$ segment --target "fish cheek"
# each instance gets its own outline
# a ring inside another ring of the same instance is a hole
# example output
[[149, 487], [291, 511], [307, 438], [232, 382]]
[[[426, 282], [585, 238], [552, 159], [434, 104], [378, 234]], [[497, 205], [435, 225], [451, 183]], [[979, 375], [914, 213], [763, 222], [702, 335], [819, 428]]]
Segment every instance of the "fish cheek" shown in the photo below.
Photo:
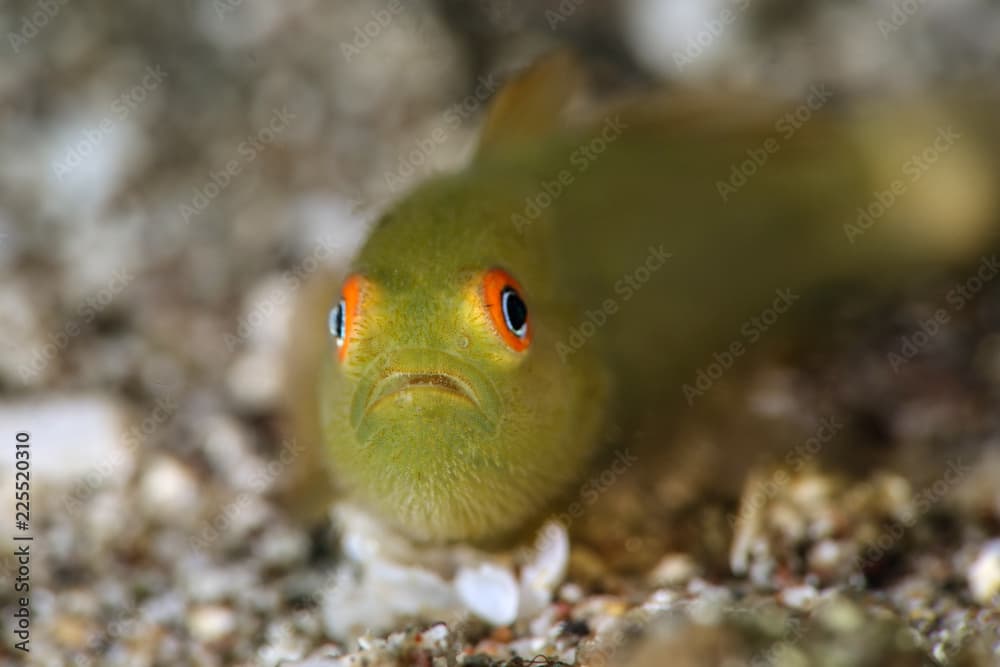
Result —
[[353, 373], [346, 372], [336, 360], [329, 359], [325, 364], [319, 389], [321, 427], [323, 435], [324, 447], [328, 454], [330, 467], [335, 477], [343, 481], [356, 476], [356, 471], [352, 469], [356, 462], [356, 456], [360, 445], [350, 419], [350, 409], [359, 384]]
[[502, 421], [501, 435], [503, 449], [527, 457], [547, 451], [561, 436], [566, 427], [565, 414], [570, 393], [567, 389], [571, 382], [571, 377], [567, 372], [567, 368], [556, 359], [546, 354], [543, 347], [533, 345], [515, 365], [495, 368], [495, 375], [502, 401], [504, 415]]
[[533, 377], [526, 381], [537, 388], [532, 396], [533, 403], [541, 414], [537, 414], [538, 427], [549, 434], [548, 447], [553, 448], [555, 456], [563, 458], [567, 471], [574, 467], [577, 462], [587, 459], [597, 444], [599, 427], [603, 422], [609, 386], [608, 379], [597, 345], [584, 345], [567, 354], [564, 348], [565, 340], [557, 334], [571, 330], [571, 326], [557, 320], [539, 328], [538, 344], [532, 351], [535, 355], [531, 370]]

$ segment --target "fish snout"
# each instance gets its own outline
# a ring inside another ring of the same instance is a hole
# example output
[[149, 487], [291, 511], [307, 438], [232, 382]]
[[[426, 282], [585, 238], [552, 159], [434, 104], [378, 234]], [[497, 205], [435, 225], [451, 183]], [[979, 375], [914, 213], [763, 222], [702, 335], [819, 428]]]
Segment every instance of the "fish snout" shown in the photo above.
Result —
[[443, 398], [459, 401], [480, 412], [494, 428], [500, 417], [500, 397], [491, 380], [471, 363], [450, 353], [431, 349], [399, 349], [378, 358], [363, 375], [354, 395], [351, 410], [351, 423], [356, 430], [366, 416], [383, 404], [410, 395], [436, 394]]

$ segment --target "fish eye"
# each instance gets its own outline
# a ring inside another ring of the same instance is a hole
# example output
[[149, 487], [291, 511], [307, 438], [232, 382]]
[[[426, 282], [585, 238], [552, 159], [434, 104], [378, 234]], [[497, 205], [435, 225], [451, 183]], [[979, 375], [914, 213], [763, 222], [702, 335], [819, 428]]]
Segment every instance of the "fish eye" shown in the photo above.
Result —
[[345, 319], [346, 301], [342, 298], [336, 307], [330, 311], [329, 322], [330, 332], [335, 338], [338, 348], [342, 347], [344, 343], [345, 333]]
[[505, 287], [501, 294], [501, 300], [502, 310], [507, 328], [519, 338], [523, 339], [527, 332], [527, 308], [517, 291], [510, 287]]
[[363, 285], [363, 278], [355, 274], [348, 277], [343, 284], [339, 301], [330, 311], [328, 319], [329, 330], [335, 341], [338, 352], [338, 358], [341, 362], [345, 360], [356, 319], [358, 315]]
[[523, 292], [518, 282], [508, 273], [501, 269], [493, 269], [486, 272], [483, 279], [484, 304], [489, 312], [491, 321], [502, 340], [512, 349], [519, 352], [526, 350], [531, 343], [531, 332], [528, 308], [522, 296]]

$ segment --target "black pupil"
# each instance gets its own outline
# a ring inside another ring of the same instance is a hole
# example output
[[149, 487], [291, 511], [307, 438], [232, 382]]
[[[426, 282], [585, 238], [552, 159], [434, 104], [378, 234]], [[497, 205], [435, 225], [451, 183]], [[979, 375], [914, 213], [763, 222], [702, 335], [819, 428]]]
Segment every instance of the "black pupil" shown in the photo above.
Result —
[[335, 316], [335, 334], [338, 339], [343, 339], [344, 335], [344, 318], [345, 304], [342, 300], [338, 305]]
[[525, 303], [514, 289], [508, 286], [503, 289], [501, 294], [504, 317], [507, 325], [511, 331], [520, 337], [525, 334], [525, 326], [527, 318], [527, 309]]

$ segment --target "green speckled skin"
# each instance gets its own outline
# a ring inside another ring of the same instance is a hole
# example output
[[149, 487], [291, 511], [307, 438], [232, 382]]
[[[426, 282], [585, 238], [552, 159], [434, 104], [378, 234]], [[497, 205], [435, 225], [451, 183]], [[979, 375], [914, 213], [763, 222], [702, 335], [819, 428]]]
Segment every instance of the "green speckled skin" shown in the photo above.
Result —
[[[507, 211], [520, 200], [510, 183], [471, 172], [426, 186], [390, 214], [376, 229], [353, 266], [374, 285], [344, 365], [329, 356], [322, 395], [324, 431], [336, 471], [353, 494], [412, 535], [429, 539], [485, 541], [517, 531], [549, 504], [586, 466], [596, 445], [602, 407], [606, 401], [606, 383], [596, 357], [584, 354], [564, 364], [557, 353], [556, 342], [574, 320], [555, 294], [543, 225], [523, 236], [512, 232]], [[490, 396], [482, 412], [447, 394], [425, 388], [409, 390], [405, 400], [391, 401], [352, 423], [351, 398], [370, 377], [399, 368], [452, 373], [472, 383], [480, 396]], [[499, 338], [486, 314], [468, 295], [477, 288], [477, 275], [491, 267], [503, 267], [521, 282], [532, 320], [534, 340], [528, 352], [514, 352]]]
[[[990, 153], [972, 141], [951, 149], [919, 187], [922, 193], [938, 187], [962, 213], [953, 221], [922, 214], [921, 195], [912, 194], [850, 243], [844, 228], [897, 171], [905, 158], [933, 138], [938, 118], [932, 114], [901, 126], [889, 115], [875, 113], [860, 122], [815, 117], [784, 142], [742, 187], [724, 201], [717, 184], [754, 148], [775, 134], [774, 115], [758, 114], [763, 119], [719, 122], [687, 109], [621, 114], [580, 131], [554, 132], [484, 152], [464, 171], [424, 184], [381, 219], [351, 268], [371, 282], [345, 364], [327, 353], [320, 394], [322, 427], [332, 470], [350, 496], [417, 540], [496, 543], [535, 525], [581, 477], [601, 448], [604, 424], [626, 425], [641, 411], [671, 412], [686, 403], [683, 387], [712, 356], [740, 337], [741, 325], [787, 289], [800, 296], [830, 281], [852, 281], [874, 287], [904, 282], [911, 273], [970, 259], [995, 232], [996, 183], [945, 192], [947, 174], [978, 171]], [[522, 284], [535, 336], [523, 354], [506, 347], [473, 296], [478, 274], [494, 266], [507, 270]], [[397, 370], [452, 374], [474, 388], [479, 406], [426, 385], [404, 390], [365, 409], [365, 398], [377, 379]], [[526, 204], [565, 169], [567, 183], [536, 216], [524, 217]], [[603, 149], [581, 160], [579, 149], [604, 132]], [[618, 128], [607, 141], [608, 121]]]

